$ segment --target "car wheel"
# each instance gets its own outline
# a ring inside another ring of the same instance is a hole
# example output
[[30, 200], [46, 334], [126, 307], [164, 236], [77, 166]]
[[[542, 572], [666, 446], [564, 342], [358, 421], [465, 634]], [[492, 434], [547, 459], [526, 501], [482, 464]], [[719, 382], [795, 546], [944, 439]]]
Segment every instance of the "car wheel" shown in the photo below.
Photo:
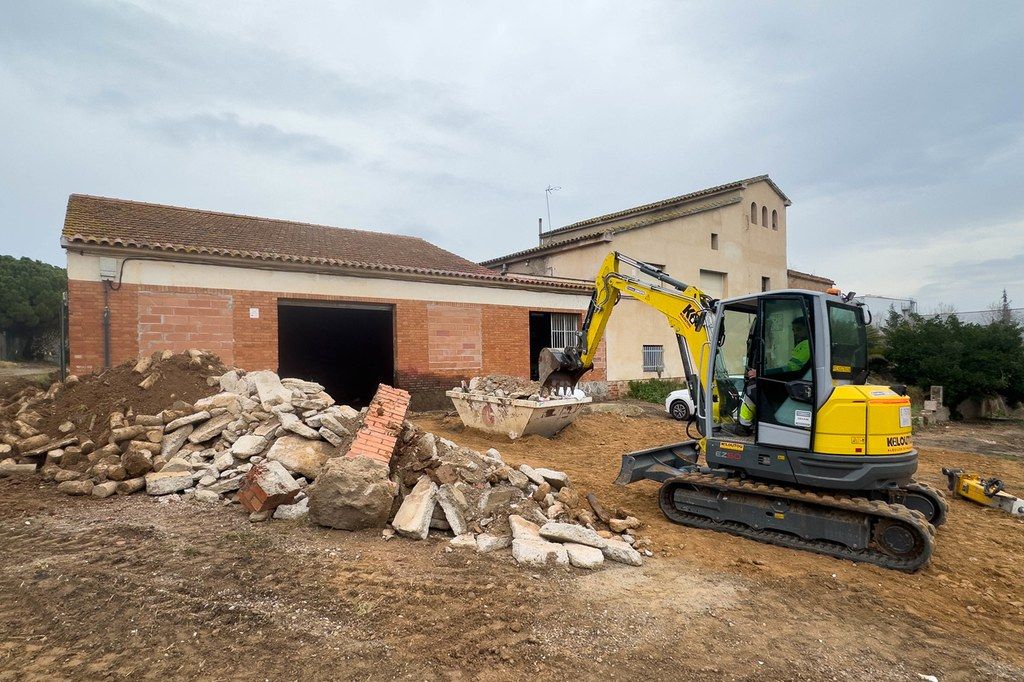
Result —
[[680, 421], [685, 421], [689, 418], [690, 412], [686, 403], [682, 401], [674, 401], [670, 407], [670, 413], [673, 418]]

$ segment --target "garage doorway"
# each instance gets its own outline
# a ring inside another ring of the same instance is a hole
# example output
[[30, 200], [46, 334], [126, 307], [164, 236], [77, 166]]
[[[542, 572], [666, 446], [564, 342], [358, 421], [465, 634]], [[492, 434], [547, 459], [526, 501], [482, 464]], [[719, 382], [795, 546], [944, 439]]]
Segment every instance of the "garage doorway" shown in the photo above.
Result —
[[394, 384], [394, 316], [392, 306], [324, 303], [305, 301], [280, 301], [278, 308], [278, 334], [279, 374], [283, 377], [295, 377], [315, 381], [325, 386], [326, 391], [340, 404], [363, 407], [371, 400], [379, 383]]
[[546, 347], [561, 349], [576, 343], [576, 333], [579, 328], [580, 318], [578, 314], [572, 313], [558, 313], [531, 311], [529, 312], [530, 364], [531, 380], [539, 380], [538, 356], [541, 350]]

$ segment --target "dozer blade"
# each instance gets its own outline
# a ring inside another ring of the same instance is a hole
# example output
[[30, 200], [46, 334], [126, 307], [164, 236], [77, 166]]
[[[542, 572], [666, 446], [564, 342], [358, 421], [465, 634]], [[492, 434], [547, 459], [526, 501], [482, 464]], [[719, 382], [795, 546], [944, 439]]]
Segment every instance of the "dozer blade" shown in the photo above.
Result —
[[575, 355], [564, 350], [548, 348], [543, 348], [540, 353], [538, 359], [538, 373], [542, 389], [550, 393], [556, 393], [563, 389], [570, 393], [574, 390], [580, 379], [591, 367], [583, 367]]
[[680, 475], [686, 471], [691, 471], [696, 468], [699, 454], [696, 440], [682, 442], [629, 453], [623, 455], [620, 471], [615, 481], [616, 485], [624, 486], [640, 480], [652, 480], [661, 482]]

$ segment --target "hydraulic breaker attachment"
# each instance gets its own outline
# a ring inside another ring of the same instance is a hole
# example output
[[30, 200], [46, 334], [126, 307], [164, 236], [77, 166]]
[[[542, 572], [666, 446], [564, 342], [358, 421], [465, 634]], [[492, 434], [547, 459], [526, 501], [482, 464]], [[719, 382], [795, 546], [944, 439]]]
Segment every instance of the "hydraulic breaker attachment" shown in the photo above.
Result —
[[697, 464], [699, 453], [697, 441], [691, 440], [630, 453], [623, 455], [620, 471], [615, 481], [616, 485], [627, 485], [640, 480], [652, 480], [661, 482], [680, 475], [685, 472], [698, 470]]

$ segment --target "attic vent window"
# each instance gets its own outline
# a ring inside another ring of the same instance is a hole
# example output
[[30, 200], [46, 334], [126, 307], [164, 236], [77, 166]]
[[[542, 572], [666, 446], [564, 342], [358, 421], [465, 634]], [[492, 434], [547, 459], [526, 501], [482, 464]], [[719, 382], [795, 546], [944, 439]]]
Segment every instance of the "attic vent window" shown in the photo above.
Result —
[[750, 206], [750, 223], [757, 225], [757, 206], [756, 202], [752, 202]]
[[768, 210], [766, 206], [762, 206], [761, 213], [761, 225], [767, 228], [768, 224]]
[[719, 250], [719, 241], [717, 233], [711, 233], [711, 250]]
[[778, 230], [778, 214], [777, 210], [773, 210], [771, 217], [771, 226], [773, 230]]

